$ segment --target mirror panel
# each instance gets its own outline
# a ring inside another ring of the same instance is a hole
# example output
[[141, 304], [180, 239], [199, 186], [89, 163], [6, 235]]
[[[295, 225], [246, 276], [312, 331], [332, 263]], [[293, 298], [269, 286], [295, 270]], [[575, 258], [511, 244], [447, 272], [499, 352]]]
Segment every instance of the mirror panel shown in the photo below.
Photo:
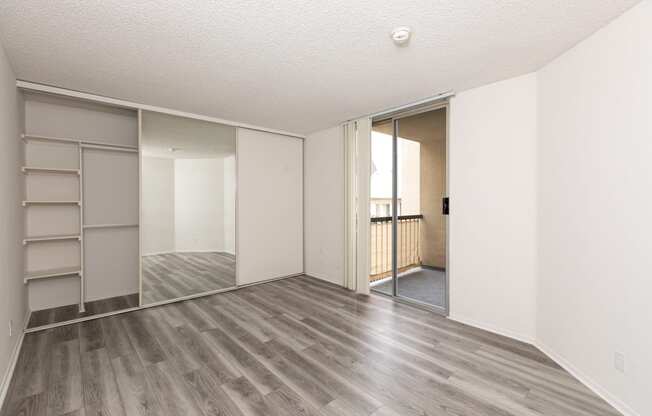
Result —
[[235, 229], [236, 129], [230, 126], [152, 112], [143, 112], [141, 123], [141, 304], [147, 304], [230, 288], [236, 286]]

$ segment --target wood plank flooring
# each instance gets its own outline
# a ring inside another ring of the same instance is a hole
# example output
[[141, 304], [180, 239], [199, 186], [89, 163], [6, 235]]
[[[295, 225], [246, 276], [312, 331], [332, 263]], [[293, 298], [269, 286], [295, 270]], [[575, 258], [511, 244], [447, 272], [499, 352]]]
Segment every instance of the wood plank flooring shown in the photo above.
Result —
[[196, 252], [191, 253], [172, 253], [143, 256], [142, 260], [143, 290], [143, 305], [158, 301], [173, 299], [189, 295], [215, 290], [229, 288], [235, 286], [235, 256], [222, 252]]
[[80, 313], [78, 304], [69, 305], [35, 311], [32, 312], [27, 328], [32, 328], [55, 323], [64, 322], [84, 317], [136, 307], [139, 305], [139, 297], [138, 293], [127, 295], [119, 296], [87, 302], [85, 304], [85, 313]]
[[365, 297], [308, 277], [297, 277], [183, 302], [90, 321], [26, 335], [3, 415], [166, 415], [207, 416], [211, 415], [396, 416], [400, 415], [467, 416], [602, 416], [619, 414], [534, 347], [469, 327], [375, 294]]

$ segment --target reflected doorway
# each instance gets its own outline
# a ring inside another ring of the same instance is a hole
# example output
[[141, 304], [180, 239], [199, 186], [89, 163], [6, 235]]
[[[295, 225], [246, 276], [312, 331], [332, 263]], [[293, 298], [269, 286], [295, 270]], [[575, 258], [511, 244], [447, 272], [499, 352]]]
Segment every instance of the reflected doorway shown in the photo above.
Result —
[[142, 114], [141, 152], [141, 238], [142, 304], [148, 304], [228, 289], [236, 286], [235, 225], [236, 149], [236, 133], [234, 127], [198, 120], [145, 111]]

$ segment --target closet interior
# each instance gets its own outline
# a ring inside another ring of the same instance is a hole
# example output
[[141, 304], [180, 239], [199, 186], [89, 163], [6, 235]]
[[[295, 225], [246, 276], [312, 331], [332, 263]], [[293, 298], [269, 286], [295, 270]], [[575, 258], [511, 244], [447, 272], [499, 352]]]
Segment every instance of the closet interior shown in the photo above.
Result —
[[32, 312], [28, 328], [139, 306], [139, 267], [138, 114], [136, 110], [118, 108], [45, 94], [25, 92], [24, 158], [25, 196], [23, 203], [25, 211], [25, 236], [24, 241], [25, 269], [24, 282], [28, 287], [29, 308]]

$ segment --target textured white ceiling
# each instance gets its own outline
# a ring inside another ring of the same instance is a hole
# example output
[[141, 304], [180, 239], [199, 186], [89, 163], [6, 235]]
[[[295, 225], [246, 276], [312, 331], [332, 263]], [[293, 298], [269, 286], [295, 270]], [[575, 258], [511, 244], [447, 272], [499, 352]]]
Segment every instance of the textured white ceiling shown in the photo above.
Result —
[[[18, 78], [87, 92], [300, 133], [326, 128], [346, 119], [418, 100], [449, 89], [459, 91], [536, 70], [638, 2], [634, 0], [333, 0], [315, 1], [303, 0], [145, 1], [1, 0], [0, 5], [0, 36]], [[401, 25], [411, 26], [414, 36], [408, 47], [396, 48], [389, 39], [391, 28]]]

